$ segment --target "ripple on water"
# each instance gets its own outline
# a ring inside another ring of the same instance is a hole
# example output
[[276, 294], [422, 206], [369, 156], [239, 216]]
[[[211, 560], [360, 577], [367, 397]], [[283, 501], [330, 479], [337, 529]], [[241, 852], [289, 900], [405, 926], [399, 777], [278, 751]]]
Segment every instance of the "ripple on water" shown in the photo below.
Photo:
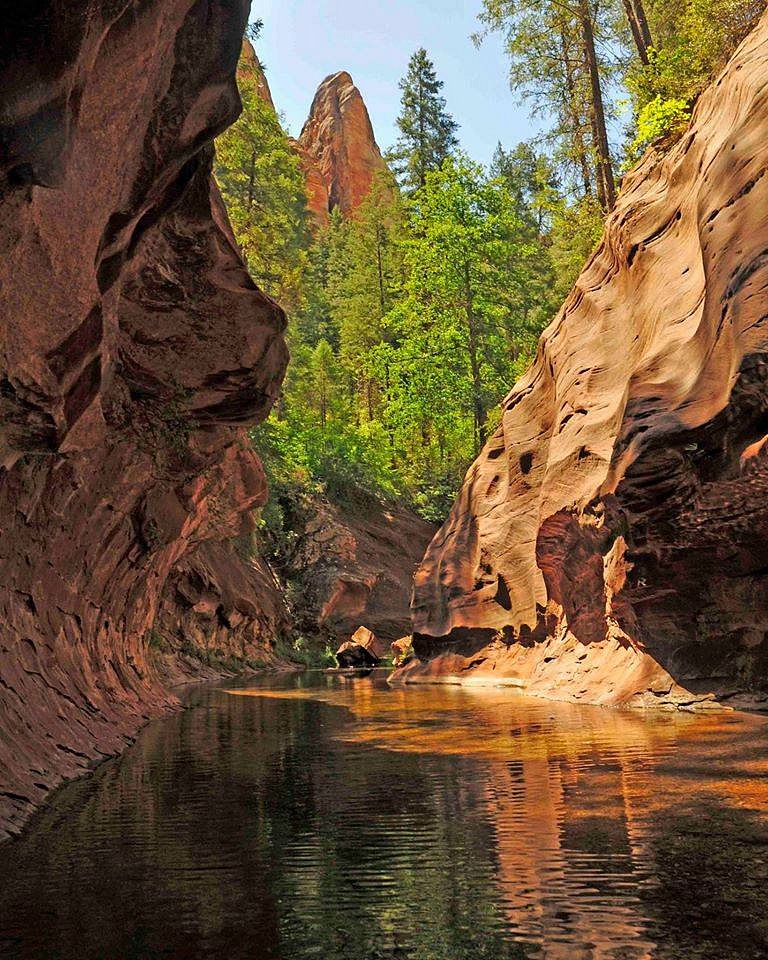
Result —
[[187, 712], [146, 729], [125, 756], [61, 791], [21, 838], [0, 852], [0, 955], [22, 960], [201, 958], [304, 960], [496, 960], [537, 956], [555, 960], [749, 960], [768, 957], [768, 801], [768, 753], [763, 719], [736, 715], [644, 714], [530, 700], [508, 690], [444, 687], [389, 689], [378, 676], [349, 683], [318, 674], [228, 690], [199, 690]]

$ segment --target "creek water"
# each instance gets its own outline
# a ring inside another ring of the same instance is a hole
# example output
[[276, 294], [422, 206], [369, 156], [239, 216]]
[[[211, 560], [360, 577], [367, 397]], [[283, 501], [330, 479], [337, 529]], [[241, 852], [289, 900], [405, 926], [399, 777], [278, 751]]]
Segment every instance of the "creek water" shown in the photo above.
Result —
[[58, 792], [20, 838], [0, 847], [0, 956], [22, 960], [139, 960], [213, 958], [224, 960], [504, 960], [510, 958], [669, 960], [768, 958], [768, 728], [764, 719], [743, 715], [646, 714], [545, 702], [501, 690], [442, 687], [389, 689], [383, 676], [353, 679], [311, 674], [192, 691], [187, 711], [147, 727], [126, 754]]

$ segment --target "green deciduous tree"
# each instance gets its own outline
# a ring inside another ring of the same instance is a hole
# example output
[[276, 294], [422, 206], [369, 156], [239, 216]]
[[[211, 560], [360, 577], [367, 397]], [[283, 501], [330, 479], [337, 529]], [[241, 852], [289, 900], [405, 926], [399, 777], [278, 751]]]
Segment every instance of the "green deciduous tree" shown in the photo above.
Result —
[[425, 444], [434, 438], [442, 454], [447, 444], [445, 433], [448, 421], [464, 433], [464, 442], [459, 447], [477, 452], [489, 429], [489, 411], [501, 398], [522, 355], [528, 350], [535, 331], [522, 296], [529, 273], [532, 238], [518, 211], [515, 198], [500, 180], [491, 180], [481, 168], [462, 157], [446, 160], [440, 169], [427, 175], [425, 186], [410, 200], [410, 232], [404, 248], [407, 276], [403, 298], [387, 317], [395, 350], [385, 351], [393, 395], [398, 395], [400, 425], [420, 433]]

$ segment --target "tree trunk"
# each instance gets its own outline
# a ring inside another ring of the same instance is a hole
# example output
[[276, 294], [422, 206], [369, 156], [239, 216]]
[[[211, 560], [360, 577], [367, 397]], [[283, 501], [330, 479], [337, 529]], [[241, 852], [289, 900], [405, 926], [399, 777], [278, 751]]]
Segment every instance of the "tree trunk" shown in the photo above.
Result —
[[590, 123], [592, 134], [593, 146], [593, 150], [596, 161], [596, 194], [599, 205], [603, 211], [609, 210], [608, 205], [605, 180], [603, 170], [599, 160], [600, 149], [599, 146], [599, 132], [595, 112], [590, 104]]
[[419, 78], [419, 185], [423, 188], [426, 182], [426, 148], [425, 141], [426, 137], [424, 109], [424, 101], [423, 80], [421, 76]]
[[649, 49], [653, 46], [649, 26], [641, 0], [623, 0], [624, 7], [635, 44], [641, 61], [646, 67], [649, 63]]
[[252, 150], [250, 161], [249, 175], [248, 192], [248, 207], [249, 211], [253, 205], [254, 198], [255, 176], [255, 166], [256, 154]]
[[478, 342], [476, 318], [474, 311], [472, 287], [470, 277], [469, 264], [465, 261], [464, 268], [465, 308], [468, 332], [470, 363], [473, 387], [473, 405], [475, 433], [475, 456], [479, 453], [480, 449], [486, 438], [486, 412], [483, 401], [482, 379], [480, 371]]
[[325, 389], [321, 387], [320, 402], [321, 429], [325, 431], [327, 424], [327, 399]]
[[587, 147], [585, 143], [581, 121], [576, 108], [576, 81], [571, 60], [569, 54], [567, 41], [564, 30], [561, 28], [560, 36], [562, 56], [565, 74], [568, 100], [566, 107], [566, 111], [570, 119], [572, 130], [574, 152], [581, 171], [583, 187], [585, 196], [592, 196], [593, 192], [591, 172], [589, 164]]
[[579, 0], [579, 16], [581, 22], [585, 64], [589, 78], [591, 98], [590, 109], [595, 141], [598, 186], [602, 185], [602, 199], [601, 204], [605, 212], [612, 210], [615, 204], [616, 192], [614, 176], [611, 161], [598, 63], [595, 48], [594, 35], [591, 12], [588, 0]]
[[380, 224], [376, 224], [376, 244], [377, 264], [381, 317], [383, 318], [386, 313], [386, 300], [382, 253], [382, 229]]
[[654, 46], [653, 38], [650, 29], [649, 24], [643, 4], [643, 0], [632, 0], [636, 19], [642, 39], [647, 51]]

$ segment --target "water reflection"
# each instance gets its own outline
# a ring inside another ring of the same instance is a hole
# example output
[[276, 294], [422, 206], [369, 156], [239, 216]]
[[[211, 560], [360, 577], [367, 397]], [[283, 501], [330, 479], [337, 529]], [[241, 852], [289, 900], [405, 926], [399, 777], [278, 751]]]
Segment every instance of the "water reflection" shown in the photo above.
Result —
[[199, 691], [189, 712], [147, 729], [127, 755], [60, 793], [23, 839], [0, 849], [0, 955], [17, 958], [260, 958], [344, 960], [495, 960], [540, 956], [552, 960], [737, 960], [768, 957], [768, 756], [763, 719], [740, 716], [647, 715], [526, 700], [504, 691], [436, 687], [390, 691], [379, 677], [350, 681], [315, 674], [283, 682], [282, 688]]

